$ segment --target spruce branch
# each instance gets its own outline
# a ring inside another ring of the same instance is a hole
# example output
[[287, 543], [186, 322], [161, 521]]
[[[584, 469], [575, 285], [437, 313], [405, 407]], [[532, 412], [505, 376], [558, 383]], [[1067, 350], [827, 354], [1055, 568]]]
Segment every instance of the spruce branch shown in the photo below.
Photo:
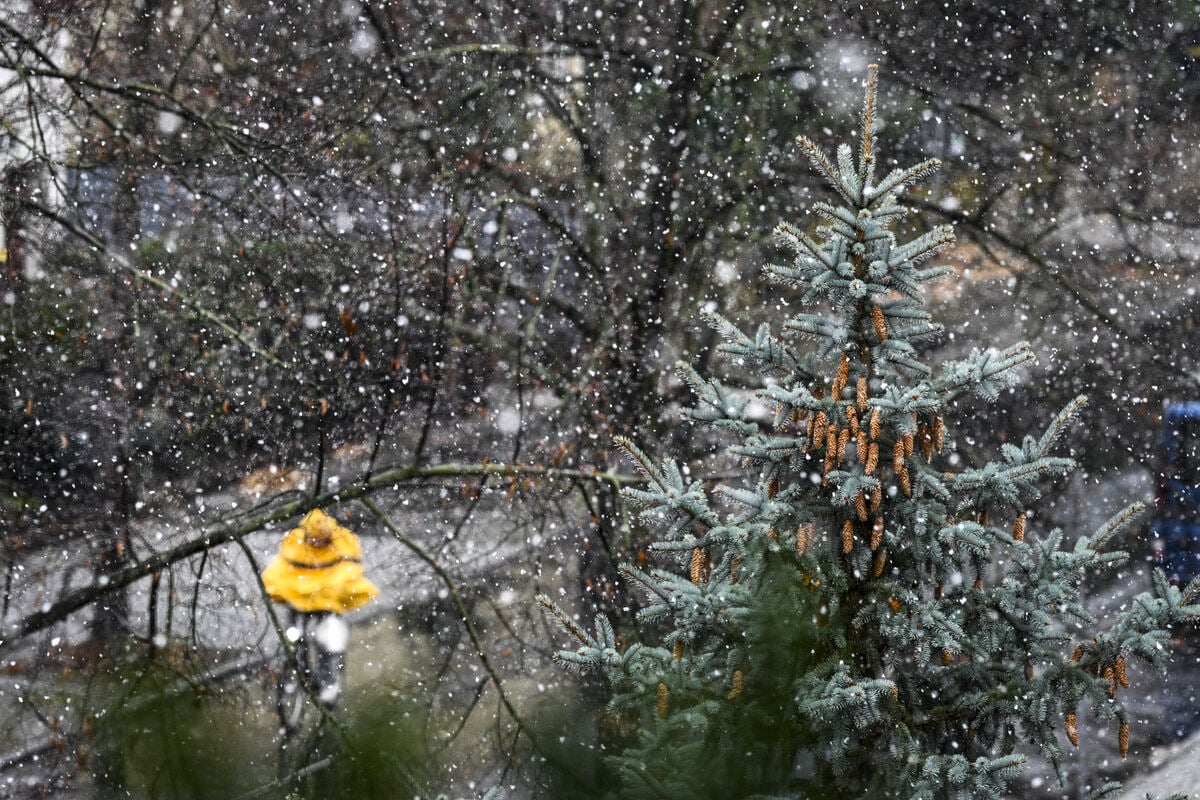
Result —
[[661, 487], [665, 487], [668, 483], [665, 477], [658, 469], [650, 458], [628, 438], [623, 436], [615, 436], [613, 441], [616, 446], [625, 452], [634, 462], [639, 472], [648, 479]]
[[869, 188], [864, 198], [869, 202], [873, 202], [890, 194], [897, 194], [901, 192], [908, 186], [923, 180], [942, 167], [942, 162], [936, 158], [930, 158], [916, 165], [906, 168], [897, 168], [892, 171], [878, 184]]
[[1090, 537], [1086, 537], [1086, 546], [1097, 551], [1103, 549], [1111, 539], [1115, 535], [1132, 523], [1146, 508], [1142, 502], [1134, 502], [1127, 506], [1108, 520], [1096, 531]]
[[976, 349], [965, 359], [946, 362], [943, 366], [942, 376], [933, 387], [948, 401], [961, 392], [969, 390], [985, 400], [994, 401], [1004, 389], [1014, 385], [1018, 378], [1015, 370], [1037, 358], [1028, 342], [1020, 342], [1003, 350], [988, 349], [984, 350]]
[[911, 267], [917, 265], [953, 244], [955, 237], [952, 226], [942, 225], [904, 244], [892, 249], [889, 256], [888, 265], [894, 269], [900, 267]]
[[1074, 416], [1086, 406], [1088, 399], [1086, 395], [1079, 395], [1065, 407], [1060, 412], [1042, 436], [1030, 456], [1036, 458], [1045, 456], [1064, 433], [1069, 422]]
[[779, 223], [774, 232], [774, 236], [779, 243], [792, 251], [794, 255], [799, 256], [807, 253], [817, 262], [827, 268], [832, 268], [836, 262], [830, 259], [828, 253], [822, 248], [805, 233], [786, 223]]
[[697, 405], [683, 409], [683, 414], [690, 420], [700, 423], [708, 423], [736, 434], [747, 435], [757, 430], [757, 425], [746, 417], [746, 409], [749, 403], [749, 398], [735, 398], [719, 382], [707, 380], [686, 362], [677, 362], [676, 372], [690, 388], [697, 401]]
[[817, 201], [812, 204], [813, 211], [827, 220], [830, 224], [830, 230], [850, 242], [856, 241], [858, 227], [860, 223], [860, 217], [853, 207], [835, 205], [821, 201]]
[[1117, 796], [1118, 792], [1122, 789], [1122, 784], [1114, 781], [1110, 781], [1096, 788], [1087, 794], [1085, 800], [1109, 800]]
[[722, 343], [717, 347], [720, 354], [733, 360], [744, 359], [749, 367], [756, 368], [767, 374], [781, 376], [792, 376], [812, 380], [812, 358], [802, 358], [781, 341], [771, 336], [769, 326], [761, 326], [753, 339], [747, 336], [735, 325], [716, 312], [702, 312], [701, 316], [721, 335]]
[[848, 339], [845, 328], [823, 316], [817, 314], [801, 313], [784, 322], [784, 329], [800, 337], [829, 342], [842, 342]]
[[541, 605], [562, 627], [570, 633], [584, 645], [591, 646], [596, 642], [574, 623], [572, 619], [563, 611], [545, 594], [540, 594], [535, 597], [535, 601]]
[[846, 191], [852, 198], [856, 205], [862, 204], [862, 195], [863, 186], [858, 169], [854, 166], [851, 148], [848, 144], [843, 143], [837, 147], [836, 153], [840, 180]]
[[840, 180], [837, 168], [824, 154], [818, 146], [805, 136], [797, 136], [796, 143], [815, 169], [825, 180], [833, 188], [852, 206], [856, 203], [853, 194], [849, 193]]

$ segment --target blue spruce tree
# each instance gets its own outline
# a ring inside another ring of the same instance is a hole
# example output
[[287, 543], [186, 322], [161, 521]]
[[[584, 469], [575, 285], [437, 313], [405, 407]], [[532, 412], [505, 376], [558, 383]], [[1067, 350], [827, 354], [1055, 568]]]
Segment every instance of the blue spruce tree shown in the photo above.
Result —
[[[992, 401], [1034, 356], [1028, 344], [980, 352], [935, 368], [923, 362], [916, 344], [940, 332], [926, 310], [921, 288], [951, 272], [929, 260], [954, 241], [950, 227], [937, 227], [903, 242], [892, 229], [907, 213], [897, 196], [940, 166], [936, 159], [878, 176], [874, 137], [876, 74], [870, 69], [857, 152], [843, 143], [832, 160], [804, 137], [798, 146], [837, 197], [812, 206], [819, 220], [811, 233], [784, 223], [775, 232], [791, 261], [766, 267], [766, 277], [797, 293], [803, 311], [785, 321], [778, 337], [765, 325], [749, 336], [715, 313], [707, 319], [722, 335], [721, 353], [740, 369], [754, 371], [761, 387], [752, 397], [680, 365], [696, 399], [686, 416], [725, 435], [740, 480], [713, 485], [670, 460], [659, 463], [626, 439], [619, 442], [646, 480], [625, 494], [638, 508], [664, 569], [623, 568], [626, 579], [644, 592], [639, 641], [625, 647], [602, 616], [589, 631], [544, 597], [540, 600], [575, 640], [558, 658], [570, 668], [603, 673], [611, 688], [609, 718], [626, 738], [609, 762], [619, 776], [622, 798], [998, 798], [1034, 752], [1059, 766], [1067, 743], [1078, 744], [1077, 713], [1089, 704], [1124, 756], [1132, 731], [1121, 700], [1131, 659], [1162, 665], [1169, 624], [1198, 615], [1195, 584], [1179, 589], [1155, 574], [1155, 592], [1140, 595], [1113, 620], [1094, 621], [1080, 599], [1080, 583], [1088, 572], [1111, 569], [1126, 557], [1113, 542], [1141, 510], [1137, 503], [1121, 510], [1103, 527], [1064, 549], [1065, 532], [1026, 525], [1046, 483], [1074, 466], [1055, 449], [1086, 401], [1074, 400], [1042, 433], [1002, 447], [999, 459], [978, 467], [952, 468], [954, 400], [969, 392]], [[1075, 642], [1069, 632], [1080, 620], [1094, 632]], [[1111, 783], [1092, 792], [1097, 799], [1116, 791]], [[774, 409], [774, 420], [763, 420], [754, 408]]]

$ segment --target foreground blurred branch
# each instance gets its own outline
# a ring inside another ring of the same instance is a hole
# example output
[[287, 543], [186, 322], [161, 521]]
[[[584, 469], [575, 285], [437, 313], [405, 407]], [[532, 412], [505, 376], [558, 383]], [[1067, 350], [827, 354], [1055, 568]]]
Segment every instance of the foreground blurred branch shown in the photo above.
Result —
[[377, 491], [417, 481], [489, 475], [607, 483], [617, 487], [639, 481], [636, 477], [607, 472], [494, 463], [468, 464], [452, 464], [431, 466], [412, 466], [389, 469], [362, 481], [353, 482], [349, 488], [324, 493], [314, 498], [304, 498], [282, 504], [261, 514], [236, 522], [221, 520], [204, 527], [198, 535], [176, 546], [101, 576], [96, 582], [78, 589], [13, 623], [6, 623], [0, 633], [0, 649], [63, 620], [76, 611], [117, 590], [185, 559], [230, 542], [240, 542], [242, 537], [261, 530], [269, 525], [298, 515], [312, 508], [367, 498]]

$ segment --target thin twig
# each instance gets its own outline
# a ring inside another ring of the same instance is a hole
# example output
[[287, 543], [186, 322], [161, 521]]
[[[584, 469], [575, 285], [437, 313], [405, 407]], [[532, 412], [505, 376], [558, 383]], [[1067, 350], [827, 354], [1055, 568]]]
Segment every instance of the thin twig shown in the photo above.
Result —
[[268, 795], [274, 790], [288, 785], [298, 780], [311, 776], [332, 766], [334, 760], [333, 756], [328, 756], [320, 760], [305, 766], [288, 775], [281, 777], [238, 796], [233, 800], [250, 800]]
[[[542, 746], [536, 733], [517, 711], [489, 657], [455, 581], [437, 561], [419, 544], [403, 533], [391, 518], [368, 496], [359, 499], [395, 537], [430, 567], [446, 587], [462, 620], [480, 663], [491, 679], [501, 702], [520, 732], [524, 734], [538, 753], [549, 760], [554, 760], [554, 756]], [[560, 764], [561, 768], [573, 772], [569, 764]]]

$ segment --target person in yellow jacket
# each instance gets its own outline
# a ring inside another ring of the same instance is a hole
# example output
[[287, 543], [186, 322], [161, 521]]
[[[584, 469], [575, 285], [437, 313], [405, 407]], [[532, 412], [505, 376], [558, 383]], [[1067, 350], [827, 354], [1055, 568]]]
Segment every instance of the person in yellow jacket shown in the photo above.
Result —
[[340, 614], [361, 607], [379, 594], [378, 588], [363, 575], [361, 546], [356, 535], [319, 509], [313, 509], [302, 520], [299, 526], [288, 533], [281, 543], [279, 553], [262, 573], [263, 583], [271, 599], [288, 605], [301, 613], [331, 612]]
[[340, 614], [363, 606], [379, 594], [379, 589], [363, 575], [361, 546], [356, 535], [319, 509], [313, 509], [282, 540], [278, 554], [262, 573], [263, 584], [271, 600], [286, 604], [291, 612], [288, 635], [295, 641], [308, 634], [310, 626], [318, 644], [319, 664], [301, 665], [314, 674], [320, 701], [332, 707], [340, 691], [340, 677], [349, 631]]

